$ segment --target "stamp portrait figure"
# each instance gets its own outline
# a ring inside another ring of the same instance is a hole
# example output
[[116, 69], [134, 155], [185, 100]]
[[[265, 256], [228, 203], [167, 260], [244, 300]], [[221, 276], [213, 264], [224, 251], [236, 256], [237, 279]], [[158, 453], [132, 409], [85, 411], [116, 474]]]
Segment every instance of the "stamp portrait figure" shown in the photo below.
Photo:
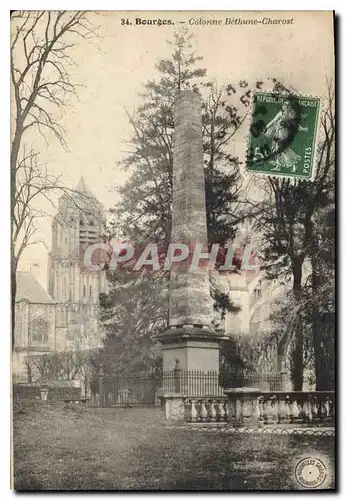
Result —
[[281, 109], [267, 125], [264, 130], [264, 135], [272, 140], [271, 149], [272, 158], [268, 162], [274, 166], [273, 171], [281, 171], [282, 169], [291, 170], [291, 172], [295, 172], [301, 157], [290, 147], [285, 146], [295, 128], [296, 129], [301, 132], [308, 132], [308, 127], [302, 127], [298, 122], [298, 118], [297, 113], [289, 100], [284, 100], [282, 103]]

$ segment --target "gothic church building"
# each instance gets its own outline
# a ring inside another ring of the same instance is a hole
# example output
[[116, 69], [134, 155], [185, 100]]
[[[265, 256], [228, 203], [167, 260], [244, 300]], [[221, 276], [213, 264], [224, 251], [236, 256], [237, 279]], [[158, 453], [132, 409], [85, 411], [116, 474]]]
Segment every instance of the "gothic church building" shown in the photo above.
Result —
[[26, 370], [24, 362], [26, 356], [70, 349], [81, 350], [99, 347], [101, 343], [99, 323], [99, 294], [108, 292], [105, 272], [90, 270], [84, 263], [85, 250], [91, 245], [101, 241], [102, 225], [104, 221], [104, 209], [86, 185], [83, 176], [74, 190], [66, 193], [60, 197], [57, 212], [52, 221], [52, 242], [48, 262], [48, 290], [44, 289], [30, 272], [18, 272], [17, 281], [15, 335], [15, 348], [12, 371], [19, 378], [25, 378]]

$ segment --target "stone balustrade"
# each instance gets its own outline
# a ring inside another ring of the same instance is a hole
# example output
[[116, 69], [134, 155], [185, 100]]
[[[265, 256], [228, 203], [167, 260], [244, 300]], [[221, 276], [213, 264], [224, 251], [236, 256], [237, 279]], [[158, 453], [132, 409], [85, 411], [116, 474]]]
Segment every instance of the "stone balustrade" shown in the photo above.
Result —
[[233, 426], [243, 426], [280, 425], [326, 425], [333, 426], [335, 422], [335, 392], [326, 392], [316, 391], [308, 392], [286, 391], [277, 391], [273, 392], [242, 389], [224, 390], [225, 395], [216, 397], [202, 396], [193, 397], [180, 394], [170, 394], [162, 397], [163, 407], [167, 420], [172, 420], [199, 423], [216, 423], [227, 422]]
[[227, 422], [229, 415], [229, 402], [227, 397], [216, 397], [212, 398], [206, 397], [190, 397], [188, 398], [184, 398], [184, 420], [187, 422]]
[[229, 423], [235, 425], [283, 424], [307, 424], [311, 425], [322, 424], [334, 424], [335, 418], [335, 396], [334, 392], [322, 392], [318, 391], [306, 392], [291, 391], [263, 392], [248, 390], [240, 391], [235, 389], [225, 391], [228, 397], [229, 405]]

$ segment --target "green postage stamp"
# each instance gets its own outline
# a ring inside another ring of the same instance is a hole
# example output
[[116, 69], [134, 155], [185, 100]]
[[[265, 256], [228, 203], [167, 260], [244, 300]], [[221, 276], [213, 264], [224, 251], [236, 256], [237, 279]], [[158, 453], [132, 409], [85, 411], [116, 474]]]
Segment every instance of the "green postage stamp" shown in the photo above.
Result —
[[246, 171], [274, 176], [280, 176], [307, 179], [312, 179], [313, 167], [316, 154], [317, 141], [316, 139], [320, 106], [320, 98], [298, 96], [296, 95], [261, 92], [253, 95], [252, 118], [248, 142], [248, 148], [246, 164]]

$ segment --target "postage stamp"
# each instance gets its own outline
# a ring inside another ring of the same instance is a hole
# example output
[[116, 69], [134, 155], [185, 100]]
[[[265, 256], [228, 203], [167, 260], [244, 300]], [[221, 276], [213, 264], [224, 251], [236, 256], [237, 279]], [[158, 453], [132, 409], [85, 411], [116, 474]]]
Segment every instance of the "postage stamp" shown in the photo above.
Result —
[[316, 139], [320, 106], [320, 99], [315, 97], [306, 97], [288, 94], [282, 94], [263, 92], [258, 92], [253, 95], [252, 118], [248, 140], [248, 149], [246, 163], [246, 168], [249, 172], [274, 176], [294, 177], [308, 180], [312, 178], [313, 166], [316, 155], [317, 141]]

